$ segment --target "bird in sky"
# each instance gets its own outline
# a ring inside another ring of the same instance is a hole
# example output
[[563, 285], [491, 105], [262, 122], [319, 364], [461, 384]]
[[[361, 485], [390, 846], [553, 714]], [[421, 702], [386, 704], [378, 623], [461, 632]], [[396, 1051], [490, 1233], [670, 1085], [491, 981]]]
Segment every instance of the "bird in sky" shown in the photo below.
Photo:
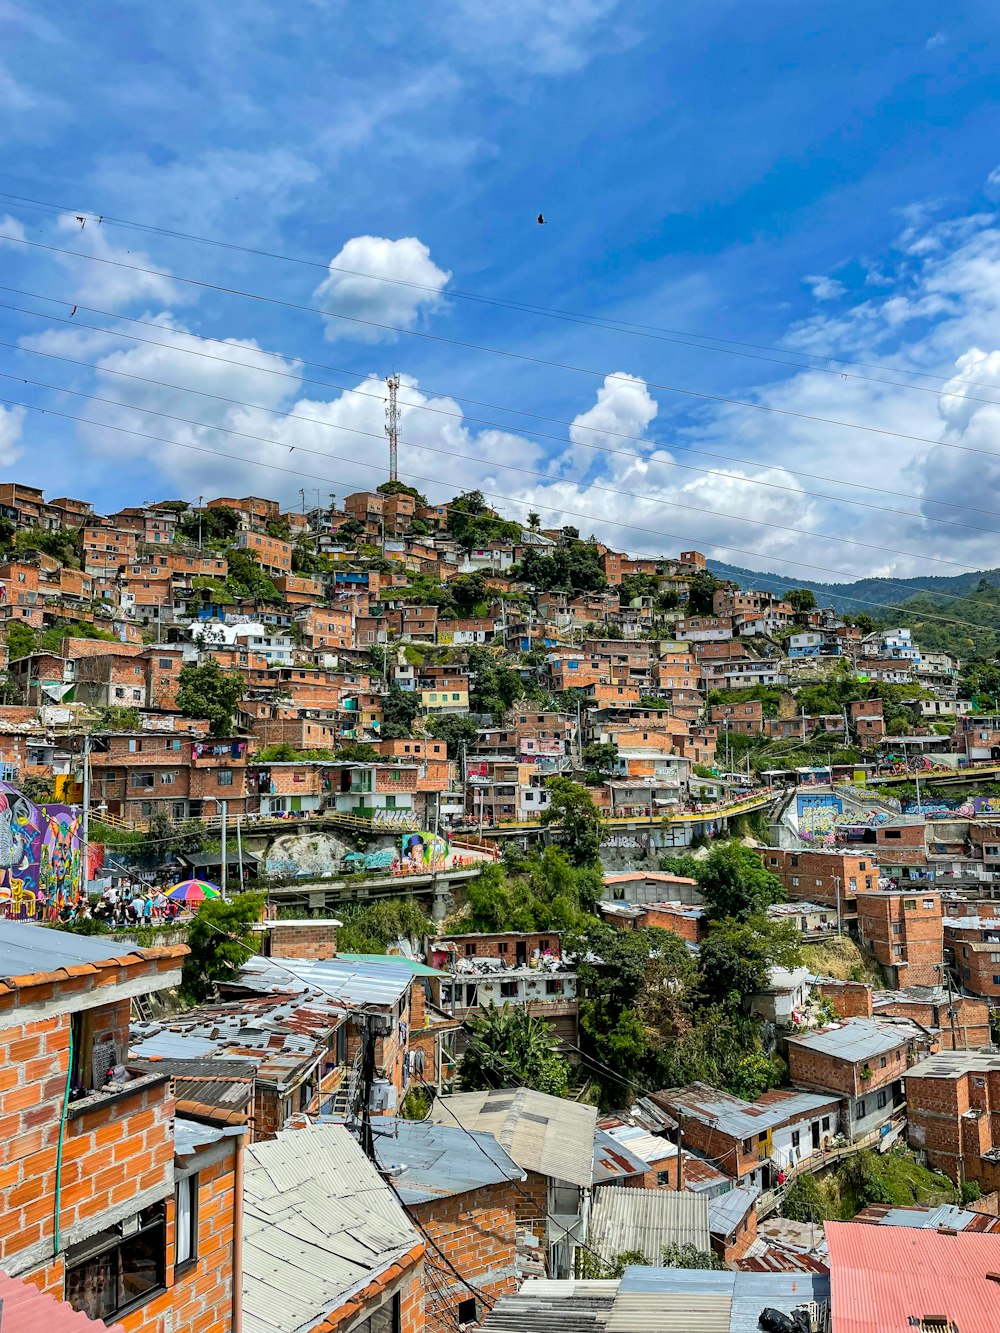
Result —
[[543, 225], [546, 223], [546, 219], [545, 219], [543, 214], [539, 213], [536, 220], [538, 224]]

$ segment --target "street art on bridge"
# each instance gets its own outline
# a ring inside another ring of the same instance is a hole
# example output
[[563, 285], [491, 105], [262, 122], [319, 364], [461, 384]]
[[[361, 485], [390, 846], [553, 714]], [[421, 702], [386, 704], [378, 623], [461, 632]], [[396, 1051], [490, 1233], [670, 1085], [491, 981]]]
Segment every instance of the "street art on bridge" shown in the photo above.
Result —
[[41, 892], [49, 904], [76, 894], [81, 882], [80, 810], [76, 807], [55, 804], [42, 807], [31, 801], [9, 783], [0, 782], [0, 907], [14, 916], [33, 917], [37, 897]]

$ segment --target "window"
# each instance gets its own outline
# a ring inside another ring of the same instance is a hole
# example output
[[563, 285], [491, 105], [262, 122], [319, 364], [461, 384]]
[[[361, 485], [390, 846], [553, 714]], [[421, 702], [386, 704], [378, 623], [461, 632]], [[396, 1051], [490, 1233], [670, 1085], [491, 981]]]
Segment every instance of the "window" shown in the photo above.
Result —
[[154, 775], [134, 772], [130, 775], [130, 786], [134, 789], [151, 789], [154, 785]]
[[217, 774], [217, 784], [220, 786], [233, 786], [233, 771], [230, 769], [220, 769]]
[[974, 1076], [972, 1081], [975, 1088], [985, 1088], [985, 1078], [981, 1076]]
[[799, 876], [792, 876], [791, 881], [792, 885], [797, 887], [799, 883]]
[[888, 1098], [888, 1093], [884, 1090], [877, 1092], [877, 1108], [882, 1109], [886, 1106]]
[[829, 1116], [823, 1117], [821, 1127], [824, 1132], [830, 1129], [831, 1120]]
[[657, 1172], [657, 1185], [660, 1187], [672, 1188], [673, 1182], [673, 1177], [670, 1170], [662, 1170]]
[[469, 957], [471, 956], [475, 956], [477, 951], [477, 945], [474, 943], [469, 943], [467, 942], [464, 947], [465, 949], [465, 956]]
[[457, 1316], [459, 1324], [474, 1324], [477, 1320], [477, 1303], [475, 1297], [470, 1297], [459, 1302], [457, 1309]]
[[550, 980], [546, 980], [546, 994], [551, 995], [563, 994], [563, 984], [562, 980]]
[[508, 952], [508, 944], [505, 942], [501, 942], [497, 944], [497, 950], [499, 955], [506, 955]]
[[916, 899], [909, 899], [904, 901], [904, 910], [907, 911], [916, 909]]
[[398, 1293], [387, 1303], [380, 1307], [360, 1323], [352, 1326], [351, 1333], [400, 1333], [400, 1297]]
[[880, 1058], [880, 1068], [887, 1068], [887, 1059], [885, 1055]]
[[75, 1309], [96, 1320], [105, 1320], [137, 1305], [165, 1286], [166, 1215], [165, 1204], [161, 1201], [72, 1247], [67, 1252], [65, 1299]]
[[935, 906], [935, 900], [932, 898], [926, 898], [922, 900], [922, 908], [926, 910], [933, 910]]
[[173, 785], [175, 781], [176, 775], [174, 772], [161, 772], [160, 777], [160, 781], [161, 785]]
[[866, 1117], [866, 1104], [865, 1099], [859, 1099], [856, 1105], [856, 1118], [860, 1120]]
[[800, 1130], [792, 1131], [791, 1139], [793, 1151], [794, 1150], [798, 1151], [800, 1147]]
[[501, 996], [505, 998], [516, 998], [518, 994], [518, 985], [517, 981], [501, 981]]
[[175, 1268], [178, 1269], [184, 1265], [194, 1263], [197, 1258], [198, 1225], [197, 1220], [198, 1190], [198, 1177], [196, 1173], [178, 1181], [176, 1186], [175, 1237]]
[[902, 930], [902, 926], [900, 922], [892, 923], [892, 933], [895, 935], [900, 935]]

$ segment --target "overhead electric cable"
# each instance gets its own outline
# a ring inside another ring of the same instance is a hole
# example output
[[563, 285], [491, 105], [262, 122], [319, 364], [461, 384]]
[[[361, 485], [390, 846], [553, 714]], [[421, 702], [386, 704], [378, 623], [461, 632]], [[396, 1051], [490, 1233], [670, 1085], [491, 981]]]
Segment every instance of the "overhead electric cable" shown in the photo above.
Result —
[[[100, 226], [116, 226], [151, 234], [349, 276], [468, 301], [590, 327], [687, 346], [694, 349], [737, 356], [867, 382], [940, 395], [940, 388], [898, 381], [874, 379], [844, 371], [837, 367], [856, 366], [889, 374], [917, 376], [947, 384], [955, 377], [837, 357], [828, 354], [726, 338], [720, 335], [673, 329], [588, 313], [536, 305], [454, 288], [445, 290], [440, 287], [276, 251], [213, 238], [103, 213], [91, 212], [0, 191], [0, 197], [54, 214], [71, 215]], [[987, 382], [965, 381], [968, 386], [995, 389], [999, 387]], [[811, 357], [813, 361], [788, 361], [787, 356]], [[782, 357], [756, 355], [762, 353], [782, 353]], [[831, 363], [819, 366], [816, 361]]]
[[[911, 552], [813, 530], [797, 528], [789, 524], [757, 519], [629, 490], [588, 482], [588, 489], [697, 513], [784, 532], [796, 532], [816, 540], [825, 540], [918, 560], [926, 560], [956, 568], [963, 573], [975, 573], [976, 569], [950, 559]], [[13, 372], [0, 372], [0, 378], [12, 380], [48, 390], [86, 399], [188, 425], [267, 443], [275, 447], [283, 447], [317, 456], [356, 464], [371, 469], [384, 470], [382, 464], [314, 449], [298, 444], [289, 446], [286, 442], [216, 424], [194, 420], [141, 404], [135, 404], [33, 379]], [[410, 447], [467, 461], [486, 462], [474, 455], [409, 441]], [[493, 463], [493, 467], [537, 477], [550, 485], [558, 481], [545, 473], [513, 464]], [[314, 418], [263, 407], [256, 409], [315, 425], [325, 424]], [[337, 424], [335, 428], [354, 434], [383, 440], [383, 435]], [[191, 392], [241, 406], [255, 406], [192, 388]], [[432, 484], [440, 484], [439, 479], [425, 477], [411, 472], [413, 479]], [[607, 518], [598, 515], [578, 514], [599, 522], [608, 522]], [[149, 384], [176, 389], [177, 385], [165, 385], [158, 381], [146, 380]], [[521, 503], [530, 503], [515, 497], [500, 496]], [[36, 353], [56, 359], [66, 359], [47, 353]], [[621, 526], [650, 531], [631, 524]], [[127, 376], [142, 379], [146, 377]]]
[[[536, 439], [551, 440], [565, 446], [570, 442], [573, 446], [611, 455], [647, 462], [655, 462], [658, 466], [669, 467], [724, 478], [728, 481], [737, 480], [741, 483], [851, 506], [904, 516], [917, 518], [923, 521], [968, 528], [972, 530], [993, 533], [995, 529], [959, 523], [916, 511], [901, 510], [846, 497], [811, 491], [758, 477], [734, 477], [733, 472], [681, 463], [672, 457], [668, 459], [638, 452], [634, 450], [618, 449], [577, 439], [567, 442], [563, 436], [522, 427], [517, 427], [521, 434]], [[766, 460], [750, 460], [698, 449], [684, 443], [659, 444], [642, 436], [635, 436], [601, 427], [593, 427], [555, 418], [539, 417], [538, 419], [555, 422], [576, 431], [583, 430], [649, 445], [656, 451], [682, 451], [727, 462], [754, 467], [770, 467], [788, 474], [821, 480], [877, 494], [893, 495], [898, 497], [1000, 518], [1000, 511], [936, 500], [930, 497], [810, 474], [781, 463], [768, 464]], [[148, 338], [79, 321], [0, 302], [0, 308], [64, 324], [70, 327], [90, 330], [152, 346], [185, 355], [195, 356], [259, 373], [291, 379], [298, 383], [311, 384], [335, 389], [340, 393], [366, 397], [384, 405], [385, 395], [350, 386], [335, 384], [286, 371], [202, 352], [172, 343]], [[500, 431], [506, 431], [511, 428], [504, 423], [491, 421], [436, 407], [428, 403], [405, 403], [401, 404], [413, 411], [428, 412], [448, 417], [459, 422], [476, 424]], [[18, 342], [17, 350], [63, 360], [100, 371], [125, 376], [129, 373], [37, 349]], [[232, 346], [223, 340], [209, 339], [185, 332], [180, 337]], [[165, 330], [165, 325], [154, 321], [135, 320], [134, 322]], [[262, 354], [293, 359], [289, 354], [261, 350]], [[444, 391], [427, 388], [425, 393], [438, 393], [455, 398], [459, 396]], [[128, 320], [130, 317], [107, 312], [103, 312], [107, 317]], [[204, 392], [183, 386], [169, 385], [183, 391]], [[488, 405], [499, 411], [516, 411], [499, 405]], [[331, 368], [335, 373], [363, 375], [359, 372], [349, 372]], [[230, 399], [244, 406], [260, 406], [240, 400]], [[55, 301], [57, 299], [25, 293], [39, 299]], [[321, 423], [331, 428], [342, 429], [334, 423]], [[401, 443], [413, 443], [407, 439], [401, 439]], [[69, 300], [57, 303], [69, 305]], [[0, 290], [17, 290], [4, 288], [0, 284]], [[6, 343], [1, 345], [10, 347], [15, 345]], [[260, 408], [266, 411], [275, 411], [269, 408]], [[139, 379], [144, 377], [131, 375]]]
[[[391, 333], [496, 356], [527, 364], [575, 373], [603, 380], [634, 384], [636, 378], [625, 373], [596, 370], [508, 349], [494, 347], [325, 309], [148, 267], [101, 256], [92, 255], [0, 232], [0, 240], [88, 261], [133, 271], [229, 296], [245, 299]], [[915, 435], [865, 423], [848, 421], [776, 406], [647, 379], [643, 382], [650, 388], [700, 401], [744, 408], [748, 410], [890, 438], [925, 444], [935, 447], [960, 447], [940, 439]], [[993, 452], [969, 449], [970, 452]]]
[[[53, 408], [0, 397], [0, 404], [80, 423], [208, 455], [231, 460], [244, 464], [339, 486], [341, 482], [337, 479], [203, 447], [141, 431], [67, 413]], [[606, 519], [538, 501], [483, 491], [485, 497], [506, 501], [526, 509], [534, 507], [565, 516], [595, 520], [628, 531], [643, 531], [687, 546], [699, 539], [693, 537]], [[854, 581], [858, 576], [830, 567], [812, 564], [782, 556], [713, 541], [708, 544], [714, 549], [738, 553], [777, 562], [795, 563], [797, 569], [812, 568]], [[966, 630], [973, 628], [988, 628], [969, 621], [924, 612], [922, 619], [959, 626]], [[839, 600], [880, 609], [895, 609], [895, 603], [837, 594]], [[661, 552], [633, 552], [628, 553], [632, 558], [655, 560], [670, 559]], [[756, 571], [761, 579], [783, 577], [771, 571]], [[908, 595], [921, 591], [901, 582]], [[928, 596], [948, 596], [948, 594], [925, 590]], [[265, 437], [250, 436], [263, 443], [275, 443]], [[414, 477], [415, 480], [433, 481], [436, 485], [441, 483], [436, 479]], [[377, 466], [358, 460], [350, 460], [366, 467]], [[786, 581], [791, 582], [797, 575], [789, 575]], [[211, 430], [224, 429], [211, 426]], [[886, 582], [897, 582], [887, 578]]]

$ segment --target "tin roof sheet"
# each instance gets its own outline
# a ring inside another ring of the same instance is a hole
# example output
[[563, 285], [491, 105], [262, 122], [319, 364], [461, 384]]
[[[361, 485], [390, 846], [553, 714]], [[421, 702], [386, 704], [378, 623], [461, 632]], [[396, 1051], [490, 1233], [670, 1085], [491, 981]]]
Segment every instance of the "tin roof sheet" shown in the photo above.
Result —
[[677, 1192], [664, 1189], [608, 1188], [596, 1190], [592, 1203], [588, 1245], [606, 1260], [626, 1251], [641, 1253], [651, 1262], [659, 1262], [664, 1248], [673, 1243], [692, 1246], [701, 1253], [710, 1253], [709, 1202], [702, 1196], [685, 1191]]
[[606, 1126], [606, 1133], [649, 1166], [676, 1157], [676, 1145], [666, 1138], [651, 1133], [640, 1125], [621, 1125]]
[[519, 1166], [557, 1180], [587, 1188], [591, 1187], [597, 1108], [523, 1088], [511, 1088], [451, 1095], [432, 1105], [430, 1118], [440, 1124], [456, 1119], [467, 1128], [492, 1134]]
[[0, 1308], [3, 1320], [3, 1333], [124, 1333], [122, 1323], [107, 1325], [99, 1320], [91, 1320], [85, 1313], [77, 1311], [67, 1303], [41, 1290], [27, 1279], [22, 1280], [0, 1272]]
[[712, 1234], [727, 1237], [733, 1234], [753, 1208], [760, 1191], [754, 1188], [739, 1186], [708, 1200], [709, 1229]]
[[1000, 1069], [1000, 1051], [978, 1050], [943, 1050], [920, 1061], [905, 1072], [904, 1078], [940, 1078], [951, 1079], [968, 1072], [987, 1072]]
[[805, 1047], [835, 1057], [854, 1062], [884, 1054], [924, 1034], [921, 1029], [908, 1020], [854, 1018], [813, 1031], [789, 1036], [787, 1044]]
[[947, 1204], [930, 1207], [919, 1206], [905, 1207], [881, 1204], [869, 1205], [856, 1215], [853, 1221], [863, 1223], [937, 1230], [942, 1228], [964, 1231], [991, 1233], [1000, 1232], [1000, 1218]]
[[603, 1333], [617, 1293], [617, 1281], [593, 1281], [529, 1279], [516, 1294], [502, 1297], [481, 1323], [482, 1333]]
[[300, 1333], [322, 1322], [357, 1292], [421, 1242], [418, 1234], [392, 1193], [345, 1127], [328, 1125], [289, 1132], [272, 1141], [254, 1144], [246, 1152], [244, 1196], [243, 1302], [245, 1333]]
[[524, 1181], [525, 1173], [490, 1134], [466, 1130], [455, 1124], [440, 1124], [427, 1120], [417, 1121], [379, 1118], [375, 1125], [375, 1152], [382, 1170], [402, 1169], [392, 1177], [396, 1192], [406, 1205], [415, 1205], [432, 1200], [470, 1192], [485, 1186], [506, 1181]]
[[693, 1083], [686, 1087], [666, 1090], [652, 1094], [652, 1100], [669, 1113], [706, 1124], [734, 1138], [743, 1139], [800, 1119], [807, 1119], [837, 1100], [835, 1096], [790, 1090], [775, 1090], [751, 1103], [703, 1083]]
[[962, 1333], [995, 1333], [1000, 1326], [1000, 1283], [987, 1275], [1000, 1272], [1000, 1236], [964, 1232], [954, 1236], [926, 1229], [887, 1226], [879, 1235], [877, 1244], [871, 1244], [869, 1228], [849, 1223], [829, 1222], [825, 1228], [829, 1248], [833, 1303], [832, 1333], [912, 1333], [916, 1321], [939, 1315]]
[[185, 1158], [193, 1156], [199, 1151], [241, 1131], [236, 1129], [206, 1124], [177, 1115], [174, 1122], [174, 1144], [175, 1158]]
[[402, 958], [386, 955], [362, 960], [346, 961], [340, 958], [318, 960], [251, 957], [240, 970], [231, 987], [264, 993], [276, 991], [298, 993], [309, 989], [347, 1006], [364, 1005], [394, 1007], [405, 994], [413, 982], [413, 973]]
[[627, 1146], [602, 1129], [595, 1129], [593, 1165], [593, 1184], [598, 1185], [622, 1180], [644, 1174], [648, 1169], [648, 1163], [636, 1154]]
[[[110, 965], [117, 960], [137, 963], [147, 956], [166, 956], [167, 950], [144, 950], [108, 937], [86, 936], [45, 926], [0, 919], [0, 979], [11, 979], [58, 972], [66, 968], [84, 966], [97, 967]], [[179, 967], [182, 950], [174, 949]]]

